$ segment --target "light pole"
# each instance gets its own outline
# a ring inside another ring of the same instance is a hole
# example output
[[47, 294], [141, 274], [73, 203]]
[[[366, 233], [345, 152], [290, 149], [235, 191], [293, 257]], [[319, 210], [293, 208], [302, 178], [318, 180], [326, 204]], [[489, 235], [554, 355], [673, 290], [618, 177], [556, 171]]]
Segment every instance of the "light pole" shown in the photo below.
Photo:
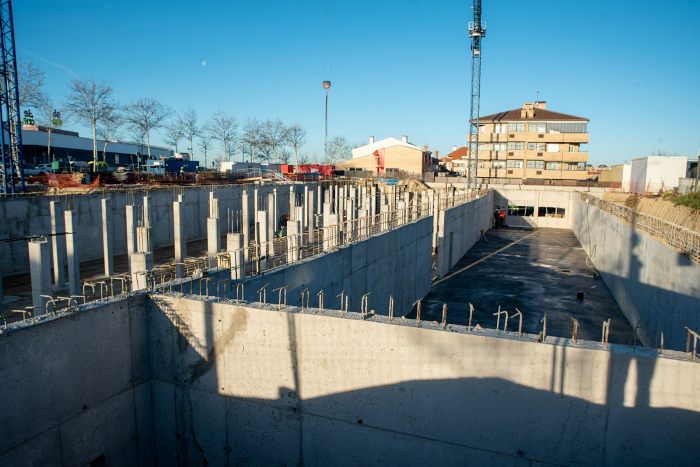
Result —
[[331, 87], [331, 81], [323, 81], [322, 85], [325, 91], [325, 127], [324, 150], [324, 162], [328, 162], [327, 148], [328, 138], [328, 104], [329, 90]]

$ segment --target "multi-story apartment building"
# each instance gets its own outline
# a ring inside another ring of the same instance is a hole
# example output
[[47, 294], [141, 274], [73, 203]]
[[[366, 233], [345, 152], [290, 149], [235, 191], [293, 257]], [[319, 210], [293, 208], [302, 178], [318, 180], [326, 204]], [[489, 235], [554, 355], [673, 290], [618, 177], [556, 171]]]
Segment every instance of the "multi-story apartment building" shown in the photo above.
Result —
[[589, 142], [588, 119], [547, 110], [545, 102], [524, 103], [522, 108], [485, 116], [479, 119], [479, 144], [477, 177], [485, 182], [495, 179], [515, 179], [584, 180], [588, 178], [586, 164], [588, 160], [588, 153], [585, 144]]

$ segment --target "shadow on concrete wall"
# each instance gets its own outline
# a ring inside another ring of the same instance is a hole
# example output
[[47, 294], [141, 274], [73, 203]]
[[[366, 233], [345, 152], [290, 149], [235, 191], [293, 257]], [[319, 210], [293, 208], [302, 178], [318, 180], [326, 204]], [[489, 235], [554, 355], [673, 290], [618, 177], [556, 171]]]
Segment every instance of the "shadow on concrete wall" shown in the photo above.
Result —
[[[651, 407], [649, 389], [655, 366], [655, 359], [611, 352], [604, 400], [598, 403], [565, 394], [569, 377], [579, 381], [582, 375], [570, 375], [566, 348], [552, 346], [552, 351], [561, 353], [553, 362], [550, 388], [543, 388], [534, 376], [533, 388], [495, 377], [403, 381], [304, 399], [300, 369], [301, 349], [293, 313], [287, 313], [287, 347], [293, 387], [280, 384], [277, 399], [238, 397], [228, 384], [238, 378], [275, 376], [252, 360], [247, 375], [224, 374], [226, 364], [218, 358], [248, 324], [244, 321], [235, 322], [227, 329], [212, 311], [212, 302], [203, 303], [205, 341], [200, 341], [184, 321], [174, 321], [170, 330], [152, 336], [151, 348], [167, 354], [169, 343], [160, 341], [172, 335], [175, 341], [169, 378], [155, 370], [160, 361], [154, 359], [154, 422], [156, 465], [282, 464], [286, 465], [367, 464], [447, 465], [486, 464], [529, 465], [533, 462], [608, 465], [687, 465], [700, 455], [700, 446], [696, 441], [699, 413], [681, 409]], [[305, 384], [324, 384], [322, 368], [313, 381]], [[443, 355], [446, 360], [461, 364], [453, 355]], [[393, 365], [389, 358], [373, 364]], [[150, 314], [169, 311], [151, 307]], [[633, 368], [637, 377], [630, 380], [628, 370]], [[343, 355], [339, 353], [336, 364], [343, 365]], [[308, 345], [303, 351], [314, 352]], [[410, 364], [403, 360], [394, 364]]]

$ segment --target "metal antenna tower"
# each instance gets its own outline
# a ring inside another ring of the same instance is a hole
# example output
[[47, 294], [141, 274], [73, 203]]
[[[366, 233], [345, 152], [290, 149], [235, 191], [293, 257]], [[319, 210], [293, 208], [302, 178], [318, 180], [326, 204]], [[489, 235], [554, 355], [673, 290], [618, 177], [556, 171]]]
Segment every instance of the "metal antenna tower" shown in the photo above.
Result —
[[471, 71], [471, 89], [469, 130], [468, 149], [468, 186], [471, 190], [473, 180], [474, 188], [478, 185], [477, 180], [479, 133], [478, 125], [480, 105], [481, 50], [481, 40], [485, 37], [486, 29], [482, 26], [481, 17], [481, 0], [473, 0], [473, 21], [469, 22], [468, 33], [471, 40], [471, 50], [472, 54]]
[[[17, 75], [17, 66], [12, 8], [11, 0], [0, 0], [0, 122], [2, 130], [0, 132], [0, 154], [2, 161], [2, 194], [11, 194], [24, 191], [23, 161], [24, 163], [19, 102], [19, 89]], [[14, 182], [17, 175], [19, 183]]]

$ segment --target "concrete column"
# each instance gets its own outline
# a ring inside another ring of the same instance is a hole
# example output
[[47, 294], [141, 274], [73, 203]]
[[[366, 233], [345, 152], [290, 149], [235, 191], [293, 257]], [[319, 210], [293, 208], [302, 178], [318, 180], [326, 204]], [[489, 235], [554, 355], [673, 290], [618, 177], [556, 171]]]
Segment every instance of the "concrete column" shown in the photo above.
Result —
[[47, 239], [43, 237], [41, 238], [33, 238], [28, 242], [32, 299], [32, 303], [34, 315], [37, 316], [44, 314], [47, 300], [40, 295], [51, 295], [51, 250], [50, 245]]
[[324, 219], [324, 227], [324, 251], [329, 251], [335, 248], [338, 244], [338, 229], [336, 225], [337, 223], [337, 217], [334, 213], [333, 215], [329, 215], [327, 219], [328, 223], [325, 223], [326, 219], [324, 215]]
[[249, 208], [248, 191], [247, 186], [244, 186], [242, 192], [242, 202], [241, 217], [242, 215], [241, 224], [241, 230], [243, 242], [244, 251], [243, 252], [245, 262], [248, 260], [248, 250], [247, 248], [250, 243], [250, 227]]
[[370, 216], [372, 217], [376, 215], [377, 214], [376, 205], [376, 196], [377, 188], [375, 184], [372, 184], [371, 188], [370, 189]]
[[146, 273], [153, 268], [153, 255], [151, 247], [150, 231], [150, 227], [146, 226], [142, 226], [136, 228], [136, 251], [130, 255], [129, 260], [131, 275], [131, 283], [132, 291], [142, 290], [147, 288], [147, 278]]
[[149, 227], [151, 226], [151, 224], [150, 195], [144, 195], [143, 200], [143, 225]]
[[317, 186], [317, 199], [316, 210], [316, 214], [320, 216], [322, 212], [322, 202], [324, 201], [322, 198], [322, 188], [320, 182]]
[[384, 231], [388, 230], [390, 226], [389, 221], [390, 206], [386, 203], [384, 199], [382, 199], [382, 204], [380, 207], [380, 231]]
[[130, 255], [136, 251], [136, 214], [134, 205], [126, 205], [125, 219], [126, 231], [126, 239], [127, 255]]
[[278, 197], [277, 188], [273, 188], [272, 193], [272, 220], [273, 218], [272, 226], [273, 232], [277, 231], [279, 226], [278, 223], [279, 222], [278, 215], [279, 210], [278, 209]]
[[209, 267], [213, 268], [217, 266], [216, 254], [221, 250], [221, 244], [220, 225], [218, 199], [214, 197], [214, 193], [210, 191], [209, 200], [209, 216], [207, 220], [207, 252], [209, 259]]
[[274, 190], [272, 193], [268, 193], [267, 202], [267, 227], [268, 231], [266, 236], [269, 242], [268, 249], [269, 254], [272, 255], [273, 251], [272, 246], [272, 241], [274, 238], [274, 234], [276, 230], [275, 200], [276, 196], [276, 192]]
[[231, 280], [241, 280], [245, 278], [245, 273], [244, 266], [245, 268], [243, 249], [243, 235], [240, 233], [229, 233], [227, 236], [227, 243], [226, 247], [231, 259]]
[[65, 285], [65, 264], [66, 258], [65, 225], [63, 212], [60, 201], [51, 201], [50, 204], [51, 240], [53, 267], [53, 278], [55, 286], [60, 288]]
[[288, 211], [289, 215], [289, 219], [292, 220], [292, 215], [293, 217], [296, 213], [296, 195], [294, 190], [294, 186], [293, 185], [288, 189], [290, 190], [289, 197], [289, 209]]
[[299, 249], [301, 242], [300, 234], [302, 231], [301, 225], [301, 221], [295, 220], [297, 221], [287, 221], [287, 262], [290, 263], [295, 262], [299, 260]]
[[[186, 239], [185, 222], [187, 222], [183, 215], [184, 204], [183, 201], [183, 195], [178, 195], [177, 200], [173, 202], [173, 214], [174, 246], [175, 263], [184, 263], [187, 254], [186, 249]], [[184, 264], [176, 264], [176, 277], [182, 277], [184, 270]]]
[[[267, 211], [258, 211], [256, 221], [256, 241], [258, 245], [260, 257], [269, 257], [272, 251], [270, 241], [267, 241], [272, 237], [268, 237], [269, 233], [268, 223], [269, 217]], [[267, 262], [267, 259], [261, 265], [265, 270]]]
[[326, 227], [330, 226], [331, 218], [331, 203], [329, 202], [325, 202], [323, 206], [323, 223], [322, 227]]
[[66, 237], [66, 257], [68, 265], [68, 273], [69, 295], [82, 295], [80, 279], [79, 248], [77, 226], [77, 219], [72, 210], [66, 210], [64, 216]]
[[365, 238], [369, 235], [368, 226], [368, 208], [363, 208], [358, 210], [358, 220], [359, 230], [358, 230], [360, 238]]
[[307, 196], [305, 198], [306, 225], [306, 227], [308, 234], [307, 236], [308, 242], [313, 242], [314, 216], [315, 209], [314, 208], [314, 190], [307, 190]]
[[112, 276], [114, 273], [113, 257], [114, 249], [113, 226], [113, 219], [111, 201], [107, 198], [103, 198], [101, 201], [102, 217], [102, 232], [103, 246], [104, 268], [105, 276]]
[[406, 203], [402, 200], [397, 201], [397, 221], [398, 225], [404, 225], [407, 221]]

